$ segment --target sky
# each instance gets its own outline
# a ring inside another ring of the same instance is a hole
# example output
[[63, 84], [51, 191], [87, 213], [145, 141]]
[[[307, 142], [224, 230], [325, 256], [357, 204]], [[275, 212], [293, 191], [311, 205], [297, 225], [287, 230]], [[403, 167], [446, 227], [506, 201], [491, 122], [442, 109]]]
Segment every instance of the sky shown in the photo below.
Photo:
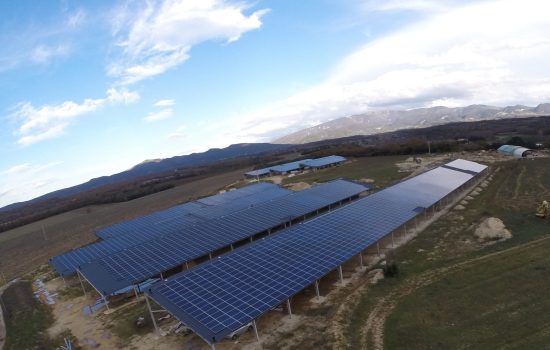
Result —
[[403, 109], [438, 106], [537, 104], [550, 101], [550, 3], [542, 0], [500, 1], [434, 0], [300, 0], [177, 0], [100, 2], [96, 1], [14, 1], [0, 0], [0, 206], [26, 200], [97, 177], [123, 171], [144, 160], [171, 157], [244, 142], [268, 142], [289, 133], [337, 118], [379, 109]]

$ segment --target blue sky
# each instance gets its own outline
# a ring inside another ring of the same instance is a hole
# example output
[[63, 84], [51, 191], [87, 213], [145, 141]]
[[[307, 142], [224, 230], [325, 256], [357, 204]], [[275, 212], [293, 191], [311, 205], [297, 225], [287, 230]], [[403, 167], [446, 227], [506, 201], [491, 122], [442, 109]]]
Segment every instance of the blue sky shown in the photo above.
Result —
[[550, 81], [547, 59], [550, 48], [550, 23], [546, 18], [549, 8], [541, 1], [432, 1], [428, 0], [348, 1], [278, 1], [170, 0], [150, 2], [136, 0], [112, 4], [93, 1], [0, 1], [0, 206], [5, 205], [126, 169], [146, 159], [170, 157], [241, 142], [266, 142], [292, 131], [340, 117], [382, 108], [412, 108], [438, 105], [459, 106], [474, 103], [505, 105], [520, 103], [531, 105], [549, 101]]

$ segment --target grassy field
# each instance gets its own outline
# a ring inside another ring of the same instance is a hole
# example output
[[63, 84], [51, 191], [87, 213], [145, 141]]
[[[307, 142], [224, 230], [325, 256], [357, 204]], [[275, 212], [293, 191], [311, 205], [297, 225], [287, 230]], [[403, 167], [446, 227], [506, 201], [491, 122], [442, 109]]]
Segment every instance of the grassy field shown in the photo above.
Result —
[[[543, 199], [550, 199], [550, 159], [516, 160], [492, 165], [496, 171], [489, 186], [477, 197], [469, 202], [463, 211], [454, 210], [436, 222], [409, 243], [392, 252], [402, 271], [398, 278], [386, 279], [365, 291], [350, 313], [346, 331], [346, 347], [353, 349], [375, 344], [374, 331], [364, 331], [369, 316], [386, 308], [387, 321], [383, 327], [385, 349], [443, 349], [466, 348], [470, 349], [509, 348], [534, 349], [550, 343], [550, 324], [548, 291], [550, 283], [546, 277], [550, 268], [549, 241], [534, 245], [528, 243], [550, 235], [550, 220], [541, 220], [534, 216], [536, 205]], [[501, 218], [513, 235], [509, 240], [490, 245], [478, 243], [473, 234], [478, 224], [486, 217]]]
[[516, 250], [508, 251], [446, 275], [426, 287], [419, 289], [399, 303], [387, 322], [386, 349], [502, 349], [542, 349], [550, 344], [550, 306], [548, 274], [550, 270], [550, 240], [544, 240], [539, 244]]
[[299, 182], [313, 183], [314, 182], [324, 182], [343, 177], [356, 180], [367, 179], [371, 179], [375, 181], [375, 185], [381, 187], [400, 179], [409, 174], [405, 173], [398, 173], [395, 163], [403, 161], [408, 157], [402, 156], [386, 156], [382, 157], [369, 157], [353, 159], [352, 161], [339, 166], [308, 173], [284, 179], [283, 184], [289, 184]]

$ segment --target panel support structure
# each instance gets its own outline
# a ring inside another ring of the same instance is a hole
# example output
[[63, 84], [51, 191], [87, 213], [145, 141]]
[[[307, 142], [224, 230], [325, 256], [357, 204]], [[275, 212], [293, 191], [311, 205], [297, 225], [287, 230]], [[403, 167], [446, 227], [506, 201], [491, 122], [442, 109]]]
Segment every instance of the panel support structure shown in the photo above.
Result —
[[319, 284], [318, 280], [315, 281], [315, 286], [316, 296], [319, 300], [320, 299], [320, 295]]
[[291, 308], [290, 299], [287, 299], [286, 303], [287, 305], [288, 312], [289, 318], [292, 318], [292, 312]]
[[339, 278], [342, 285], [344, 285], [344, 281], [343, 276], [342, 266], [340, 265], [338, 268]]
[[160, 334], [155, 318], [155, 317], [150, 304], [149, 297], [146, 293], [145, 296], [145, 298], [148, 309], [157, 335], [161, 335]]
[[255, 335], [257, 341], [260, 342], [259, 333], [258, 335], [257, 325], [255, 320], [252, 321], [253, 328]]
[[80, 272], [77, 269], [77, 273], [79, 280], [80, 283], [84, 294], [86, 298], [88, 296], [86, 291], [85, 288]]

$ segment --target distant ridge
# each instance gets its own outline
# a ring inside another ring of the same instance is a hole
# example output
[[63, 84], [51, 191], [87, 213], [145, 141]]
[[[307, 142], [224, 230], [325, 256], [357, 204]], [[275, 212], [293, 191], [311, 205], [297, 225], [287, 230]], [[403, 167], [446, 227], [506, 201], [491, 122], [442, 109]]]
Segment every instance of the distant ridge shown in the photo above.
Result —
[[147, 160], [125, 171], [112, 175], [95, 178], [82, 184], [52, 192], [28, 201], [16, 203], [0, 208], [0, 212], [19, 208], [35, 202], [56, 198], [65, 198], [90, 190], [103, 186], [121, 183], [134, 180], [143, 177], [174, 171], [179, 169], [204, 165], [220, 161], [262, 154], [284, 149], [289, 147], [289, 145], [284, 145], [265, 143], [247, 144], [235, 144], [223, 149], [216, 148], [200, 153], [194, 153], [189, 155], [179, 156], [163, 159]]
[[544, 103], [534, 107], [520, 105], [504, 107], [499, 107], [484, 105], [475, 105], [454, 108], [442, 107], [423, 108], [408, 110], [392, 110], [374, 111], [358, 115], [340, 118], [312, 127], [298, 131], [274, 140], [274, 143], [285, 144], [302, 144], [330, 139], [360, 135], [371, 135], [403, 129], [409, 129], [420, 128], [456, 122], [464, 122], [538, 116], [550, 114], [550, 103]]

